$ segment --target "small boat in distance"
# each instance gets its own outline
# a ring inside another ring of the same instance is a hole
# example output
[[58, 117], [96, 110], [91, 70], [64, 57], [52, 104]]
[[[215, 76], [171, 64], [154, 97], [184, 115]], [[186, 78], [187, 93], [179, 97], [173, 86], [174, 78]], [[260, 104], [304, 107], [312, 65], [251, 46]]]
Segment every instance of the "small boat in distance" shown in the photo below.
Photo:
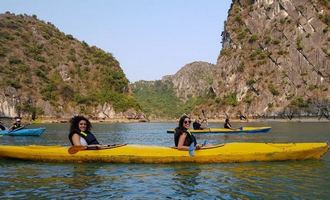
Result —
[[17, 130], [2, 130], [0, 131], [0, 135], [17, 136], [39, 136], [44, 133], [45, 129], [46, 128], [21, 128], [23, 129], [18, 128]]
[[[188, 130], [192, 133], [217, 133], [228, 134], [245, 133], [265, 133], [270, 131], [271, 129], [271, 127], [243, 127], [236, 129], [218, 128], [208, 128], [200, 130], [196, 130], [190, 129]], [[174, 133], [175, 131], [175, 129], [171, 129], [167, 130], [167, 133]]]

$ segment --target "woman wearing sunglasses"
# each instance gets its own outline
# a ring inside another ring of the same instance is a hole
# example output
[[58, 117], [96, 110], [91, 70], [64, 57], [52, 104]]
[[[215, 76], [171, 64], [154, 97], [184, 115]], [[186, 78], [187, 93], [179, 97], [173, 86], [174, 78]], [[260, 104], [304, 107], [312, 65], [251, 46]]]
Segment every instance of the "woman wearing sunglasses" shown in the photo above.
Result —
[[201, 146], [197, 144], [196, 138], [190, 133], [188, 129], [190, 128], [191, 120], [188, 116], [185, 115], [180, 118], [178, 127], [175, 130], [174, 138], [175, 146], [180, 150], [189, 150], [190, 145], [191, 145], [193, 142], [196, 149], [200, 149]]

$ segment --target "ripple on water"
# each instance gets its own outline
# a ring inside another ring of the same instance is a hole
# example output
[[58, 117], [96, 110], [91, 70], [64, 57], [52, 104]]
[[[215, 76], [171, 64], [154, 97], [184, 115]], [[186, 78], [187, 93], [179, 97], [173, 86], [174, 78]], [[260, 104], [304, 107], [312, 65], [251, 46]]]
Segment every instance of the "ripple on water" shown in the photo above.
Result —
[[[259, 162], [224, 164], [140, 164], [117, 164], [97, 163], [75, 164], [43, 163], [6, 160], [0, 160], [0, 199], [147, 199], [330, 199], [330, 154], [328, 154], [320, 161]], [[176, 123], [146, 123], [144, 124], [95, 124], [94, 129], [103, 143], [122, 143], [155, 144], [165, 146], [173, 145], [173, 135], [167, 134], [165, 130], [173, 127]], [[308, 123], [284, 124], [260, 124], [274, 127], [269, 134], [224, 136], [211, 134], [198, 136], [199, 141], [207, 140], [210, 144], [222, 141], [273, 141], [316, 141], [330, 141], [330, 135], [325, 133], [330, 130], [329, 123], [317, 124]], [[67, 128], [54, 124], [47, 126], [47, 133], [39, 138], [24, 138], [2, 137], [0, 143], [21, 145], [28, 144], [68, 144], [67, 137]], [[211, 126], [220, 126], [215, 123]]]

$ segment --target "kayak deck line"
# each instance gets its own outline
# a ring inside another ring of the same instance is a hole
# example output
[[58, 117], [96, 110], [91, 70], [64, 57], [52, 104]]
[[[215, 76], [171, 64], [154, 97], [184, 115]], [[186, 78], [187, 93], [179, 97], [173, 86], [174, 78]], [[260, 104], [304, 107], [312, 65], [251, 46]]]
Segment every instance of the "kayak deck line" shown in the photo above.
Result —
[[45, 130], [47, 129], [43, 128], [21, 128], [23, 129], [11, 130], [2, 130], [0, 131], [0, 135], [17, 136], [39, 136], [44, 133]]
[[326, 143], [228, 143], [210, 148], [198, 150], [195, 150], [193, 158], [188, 151], [178, 150], [171, 147], [159, 146], [137, 145], [130, 144], [109, 149], [95, 150], [87, 150], [79, 151], [73, 154], [68, 153], [69, 146], [40, 146], [36, 145], [24, 146], [14, 146], [0, 145], [0, 158], [5, 158], [25, 160], [52, 162], [94, 162], [117, 163], [199, 163], [223, 163], [242, 162], [265, 161], [278, 161], [293, 160], [320, 159], [328, 150], [330, 146]]
[[[190, 132], [193, 133], [221, 133], [226, 134], [243, 133], [265, 133], [270, 131], [271, 129], [271, 127], [242, 127], [238, 129], [214, 128], [208, 128], [200, 130], [189, 129]], [[169, 129], [168, 128], [167, 133], [174, 133], [175, 131], [175, 129]]]

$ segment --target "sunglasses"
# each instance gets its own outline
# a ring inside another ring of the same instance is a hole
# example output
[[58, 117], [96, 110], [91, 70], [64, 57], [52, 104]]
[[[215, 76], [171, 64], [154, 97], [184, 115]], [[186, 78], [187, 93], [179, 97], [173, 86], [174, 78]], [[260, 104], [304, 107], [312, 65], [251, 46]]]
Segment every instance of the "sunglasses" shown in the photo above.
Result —
[[191, 120], [187, 121], [186, 119], [184, 122], [186, 124], [190, 124], [191, 122]]

